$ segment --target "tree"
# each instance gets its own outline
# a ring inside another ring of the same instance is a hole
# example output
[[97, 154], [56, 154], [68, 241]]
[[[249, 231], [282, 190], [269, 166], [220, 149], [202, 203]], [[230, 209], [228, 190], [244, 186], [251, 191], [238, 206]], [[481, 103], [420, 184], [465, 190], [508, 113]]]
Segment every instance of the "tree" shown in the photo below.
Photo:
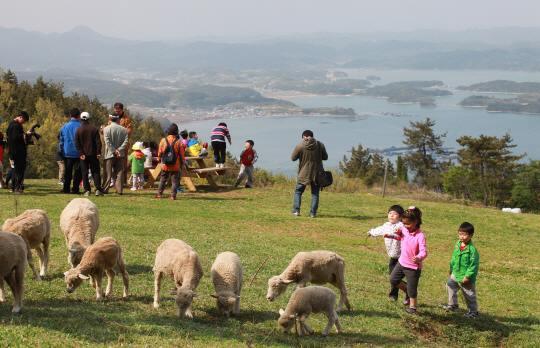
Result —
[[482, 135], [478, 138], [473, 138], [469, 136], [463, 136], [455, 141], [464, 148], [457, 151], [458, 160], [460, 164], [478, 175], [481, 183], [484, 194], [483, 201], [487, 207], [489, 198], [488, 187], [491, 186], [492, 196], [492, 202], [495, 206], [501, 194], [506, 194], [509, 196], [512, 185], [512, 178], [514, 174], [514, 169], [518, 167], [517, 161], [525, 156], [527, 153], [518, 156], [512, 155], [510, 149], [517, 145], [511, 144], [512, 140], [509, 134], [505, 134], [501, 139], [494, 136], [486, 136]]
[[402, 158], [401, 155], [398, 155], [397, 162], [396, 174], [397, 176], [397, 181], [401, 181], [408, 182], [408, 171]]
[[[346, 178], [358, 178], [363, 180], [366, 185], [370, 186], [376, 183], [382, 182], [384, 178], [385, 165], [385, 160], [383, 156], [379, 154], [370, 154], [368, 149], [364, 150], [361, 144], [359, 144], [356, 150], [353, 146], [351, 150], [351, 156], [349, 160], [344, 155], [343, 160], [343, 164], [340, 160], [339, 168], [343, 173]], [[387, 175], [390, 181], [395, 175], [395, 171], [393, 166], [390, 162]]]
[[532, 211], [540, 211], [540, 160], [530, 160], [530, 163], [520, 167], [516, 176], [512, 190], [512, 198], [515, 203], [515, 206], [521, 208], [526, 208]]
[[411, 172], [415, 174], [413, 182], [420, 186], [425, 186], [429, 188], [442, 188], [442, 172], [449, 167], [451, 161], [445, 162], [439, 162], [434, 157], [449, 154], [441, 148], [444, 141], [440, 139], [446, 136], [446, 132], [436, 136], [432, 128], [436, 123], [427, 117], [425, 122], [420, 121], [416, 122], [410, 121], [411, 128], [404, 127], [404, 132], [405, 140], [402, 142], [412, 148], [411, 152], [404, 156], [403, 160]]

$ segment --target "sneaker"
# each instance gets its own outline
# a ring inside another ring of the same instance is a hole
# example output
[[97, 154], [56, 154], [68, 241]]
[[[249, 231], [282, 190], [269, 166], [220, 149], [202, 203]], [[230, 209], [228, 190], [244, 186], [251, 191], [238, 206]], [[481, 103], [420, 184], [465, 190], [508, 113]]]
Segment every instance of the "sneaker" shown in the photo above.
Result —
[[252, 188], [251, 185], [245, 185], [245, 188]]
[[180, 189], [179, 190], [178, 188], [177, 193], [183, 193], [184, 191]]
[[218, 163], [216, 163], [216, 167], [219, 168], [220, 166], [220, 164]]
[[412, 315], [418, 315], [417, 309], [415, 308], [410, 308], [408, 309], [404, 309], [405, 312]]
[[464, 313], [464, 317], [468, 319], [472, 319], [478, 317], [479, 313], [477, 312], [469, 312], [465, 314]]
[[238, 185], [240, 184], [236, 183], [234, 185], [235, 188], [239, 186]]
[[3, 189], [8, 189], [9, 188], [7, 184], [4, 183], [2, 186], [3, 186]]
[[410, 300], [408, 299], [407, 299], [403, 302], [403, 306], [404, 304], [405, 306], [410, 304]]
[[90, 193], [90, 191], [85, 191], [84, 194], [84, 196], [90, 196], [91, 191]]
[[162, 198], [162, 195], [157, 194], [155, 197], [156, 198]]
[[457, 305], [446, 305], [442, 307], [444, 310], [449, 311], [455, 311], [459, 310], [459, 306]]
[[95, 192], [95, 196], [104, 196], [104, 193], [99, 190], [96, 190]]
[[142, 184], [141, 186], [138, 187], [138, 190], [144, 189], [143, 188]]
[[396, 301], [398, 300], [398, 297], [390, 295], [387, 297], [391, 300]]
[[131, 191], [135, 191], [138, 189], [136, 187], [132, 187], [131, 190]]
[[293, 211], [288, 214], [295, 216], [300, 216], [300, 212], [297, 212]]
[[171, 196], [170, 199], [172, 200], [176, 200], [176, 197]]
[[316, 218], [316, 215], [315, 214], [311, 214], [310, 213], [309, 218]]
[[58, 184], [59, 185], [64, 185], [64, 182], [63, 181], [59, 181]]

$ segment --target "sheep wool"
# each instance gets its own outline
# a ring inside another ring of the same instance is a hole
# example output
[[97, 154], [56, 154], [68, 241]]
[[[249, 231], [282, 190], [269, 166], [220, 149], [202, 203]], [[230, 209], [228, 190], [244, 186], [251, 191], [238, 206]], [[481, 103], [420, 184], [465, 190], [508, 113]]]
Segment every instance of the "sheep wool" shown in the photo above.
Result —
[[217, 308], [224, 316], [229, 317], [230, 313], [238, 314], [240, 310], [241, 293], [243, 282], [243, 269], [241, 261], [237, 254], [230, 252], [223, 252], [218, 255], [211, 269], [211, 275], [216, 293], [209, 296], [216, 298]]
[[270, 278], [268, 282], [269, 288], [268, 287], [267, 299], [272, 302], [285, 291], [290, 283], [297, 283], [295, 289], [299, 287], [304, 287], [309, 282], [320, 285], [329, 283], [338, 288], [341, 294], [337, 312], [341, 311], [344, 303], [349, 310], [350, 304], [347, 297], [347, 291], [345, 285], [345, 279], [344, 275], [345, 263], [344, 259], [337, 254], [329, 251], [320, 250], [308, 252], [300, 252], [294, 257], [289, 265], [282, 274]]
[[76, 198], [71, 201], [62, 212], [60, 219], [60, 227], [65, 237], [66, 243], [69, 253], [67, 262], [71, 263], [73, 268], [77, 267], [81, 260], [86, 250], [94, 241], [96, 233], [99, 227], [99, 214], [97, 206], [88, 199], [82, 198]]
[[[27, 247], [27, 261], [34, 274], [34, 277], [39, 280], [46, 275], [49, 256], [49, 249], [51, 237], [51, 222], [45, 211], [37, 209], [32, 210], [27, 210], [17, 217], [13, 219], [7, 219], [3, 225], [2, 230], [15, 233], [22, 237]], [[31, 249], [35, 249], [38, 255], [40, 266], [40, 273], [37, 272], [34, 263]], [[43, 250], [40, 248], [43, 243]]]
[[154, 268], [155, 282], [154, 308], [159, 308], [159, 295], [163, 276], [173, 280], [176, 286], [176, 290], [168, 294], [176, 296], [175, 300], [178, 308], [178, 316], [193, 318], [192, 309], [192, 302], [194, 297], [200, 297], [195, 292], [204, 273], [199, 256], [191, 246], [181, 240], [175, 239], [167, 239], [159, 246], [157, 250]]
[[13, 280], [7, 282], [13, 294], [14, 300], [14, 306], [12, 312], [17, 313], [20, 311], [23, 305], [24, 287], [24, 280], [27, 258], [27, 249], [26, 244], [22, 237], [15, 233], [7, 232], [0, 230], [0, 302], [5, 302], [4, 278]]

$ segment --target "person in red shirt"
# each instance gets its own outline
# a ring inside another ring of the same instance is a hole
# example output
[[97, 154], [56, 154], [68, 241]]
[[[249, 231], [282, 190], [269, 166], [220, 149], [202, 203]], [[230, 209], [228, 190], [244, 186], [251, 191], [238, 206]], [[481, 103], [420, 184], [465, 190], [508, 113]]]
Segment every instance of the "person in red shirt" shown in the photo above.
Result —
[[158, 156], [160, 162], [162, 162], [162, 157], [167, 146], [169, 145], [173, 146], [176, 157], [176, 161], [174, 165], [161, 163], [162, 168], [161, 177], [158, 187], [158, 192], [155, 198], [162, 198], [163, 191], [167, 180], [170, 174], [172, 183], [171, 194], [171, 200], [176, 200], [176, 196], [178, 188], [179, 180], [178, 174], [181, 167], [180, 163], [185, 163], [185, 156], [184, 147], [179, 139], [178, 126], [174, 123], [169, 127], [168, 136], [160, 141]]
[[240, 155], [241, 162], [241, 166], [240, 171], [235, 184], [234, 187], [237, 187], [243, 179], [247, 176], [246, 185], [245, 183], [245, 188], [251, 188], [253, 177], [254, 169], [253, 164], [257, 161], [258, 157], [257, 152], [253, 149], [254, 143], [252, 140], [247, 140], [245, 144], [245, 150], [242, 151]]

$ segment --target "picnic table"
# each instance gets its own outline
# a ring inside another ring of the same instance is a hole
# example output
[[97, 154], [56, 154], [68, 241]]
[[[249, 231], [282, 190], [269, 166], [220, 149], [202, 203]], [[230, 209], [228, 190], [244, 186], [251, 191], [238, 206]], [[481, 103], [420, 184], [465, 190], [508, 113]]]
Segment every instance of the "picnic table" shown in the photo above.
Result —
[[[186, 185], [190, 191], [197, 191], [191, 179], [192, 178], [204, 178], [211, 187], [218, 187], [212, 176], [215, 175], [225, 175], [227, 171], [231, 169], [231, 167], [207, 167], [205, 161], [206, 160], [210, 160], [213, 158], [206, 156], [200, 157], [184, 157], [188, 161], [195, 160], [199, 168], [190, 168], [182, 164], [181, 169], [181, 178], [183, 178]], [[146, 188], [151, 188], [157, 180], [158, 182], [161, 175], [161, 164], [160, 163], [154, 168], [145, 168], [145, 173], [143, 174], [148, 176], [148, 180], [144, 186]], [[158, 160], [155, 156], [153, 159]]]

